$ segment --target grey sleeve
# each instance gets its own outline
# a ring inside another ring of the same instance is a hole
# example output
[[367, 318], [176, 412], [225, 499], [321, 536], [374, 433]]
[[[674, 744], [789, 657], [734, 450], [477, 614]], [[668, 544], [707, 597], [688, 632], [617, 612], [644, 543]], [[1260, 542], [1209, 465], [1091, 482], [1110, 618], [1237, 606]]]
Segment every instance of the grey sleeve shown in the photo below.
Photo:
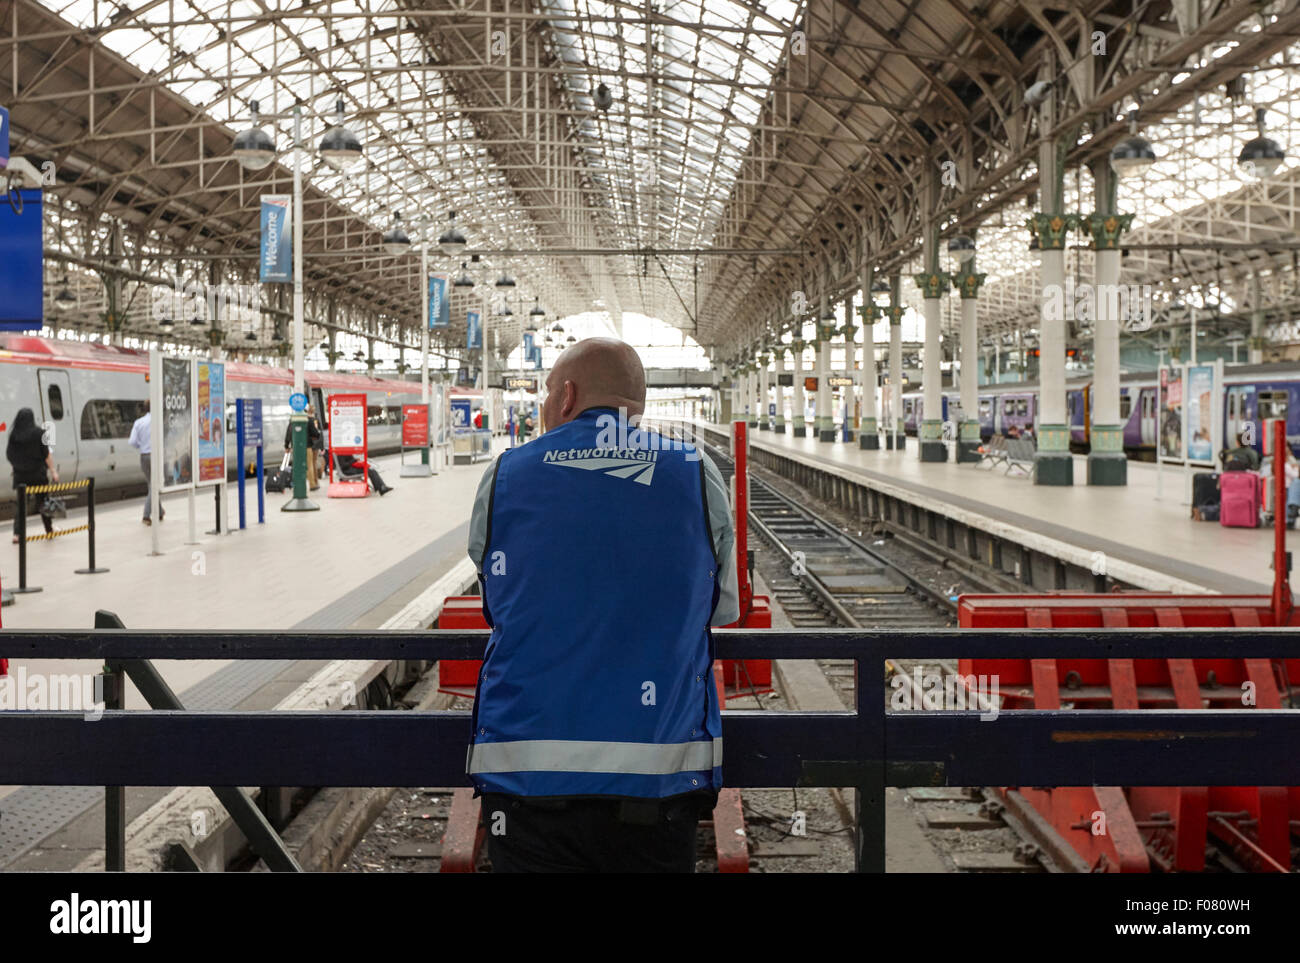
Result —
[[719, 579], [719, 597], [710, 622], [714, 626], [727, 625], [738, 620], [740, 615], [734, 528], [727, 487], [717, 467], [707, 455], [703, 455], [704, 466], [706, 502], [715, 553], [720, 562]]
[[481, 564], [486, 545], [492, 488], [497, 466], [498, 455], [483, 474], [478, 487], [471, 515], [468, 549], [468, 554], [477, 569], [481, 570]]

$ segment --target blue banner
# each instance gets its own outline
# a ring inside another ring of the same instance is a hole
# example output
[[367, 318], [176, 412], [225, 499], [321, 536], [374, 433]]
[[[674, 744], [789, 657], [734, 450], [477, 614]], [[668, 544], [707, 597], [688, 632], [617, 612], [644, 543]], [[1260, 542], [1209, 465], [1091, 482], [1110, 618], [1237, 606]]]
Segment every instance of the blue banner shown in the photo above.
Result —
[[473, 311], [467, 312], [467, 349], [476, 349], [482, 347], [482, 331], [479, 312]]
[[292, 224], [291, 211], [292, 197], [288, 195], [261, 195], [261, 227], [260, 282], [293, 282]]
[[6, 168], [10, 155], [10, 145], [9, 112], [7, 108], [0, 107], [0, 169]]
[[0, 331], [40, 330], [44, 320], [43, 223], [43, 192], [39, 189], [25, 189], [20, 191], [22, 203], [18, 214], [14, 205], [0, 202], [0, 293]]
[[430, 329], [447, 326], [450, 322], [449, 307], [449, 298], [447, 294], [447, 279], [441, 276], [431, 275], [428, 280], [429, 292], [428, 296], [429, 312], [428, 325]]
[[531, 355], [531, 360], [533, 361], [535, 368], [541, 369], [542, 365], [542, 349], [540, 345], [534, 345]]
[[534, 335], [530, 332], [525, 332], [523, 336], [523, 349], [525, 360], [531, 360], [533, 355], [534, 339]]

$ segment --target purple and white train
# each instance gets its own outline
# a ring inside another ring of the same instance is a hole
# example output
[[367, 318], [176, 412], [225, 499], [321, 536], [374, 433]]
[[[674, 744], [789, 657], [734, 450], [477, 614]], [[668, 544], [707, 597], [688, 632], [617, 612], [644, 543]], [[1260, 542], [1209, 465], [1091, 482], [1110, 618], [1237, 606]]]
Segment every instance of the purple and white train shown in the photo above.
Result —
[[[1254, 424], [1254, 447], [1259, 449], [1263, 438], [1262, 421], [1284, 417], [1291, 446], [1300, 455], [1300, 364], [1290, 362], [1252, 365], [1230, 365], [1225, 367], [1223, 409], [1220, 413], [1223, 440], [1230, 444], [1247, 424]], [[1134, 372], [1121, 375], [1120, 415], [1124, 423], [1124, 447], [1130, 457], [1153, 459], [1157, 440], [1157, 376], [1155, 372]], [[1037, 427], [1039, 408], [1039, 384], [1022, 382], [985, 385], [978, 390], [981, 437], [986, 440], [996, 433], [1004, 434], [1011, 428]], [[1071, 428], [1072, 447], [1086, 450], [1091, 442], [1092, 382], [1090, 377], [1067, 380], [1067, 418]], [[904, 431], [913, 436], [923, 415], [923, 394], [918, 391], [902, 395]], [[946, 389], [943, 396], [943, 419], [961, 419], [959, 392]]]

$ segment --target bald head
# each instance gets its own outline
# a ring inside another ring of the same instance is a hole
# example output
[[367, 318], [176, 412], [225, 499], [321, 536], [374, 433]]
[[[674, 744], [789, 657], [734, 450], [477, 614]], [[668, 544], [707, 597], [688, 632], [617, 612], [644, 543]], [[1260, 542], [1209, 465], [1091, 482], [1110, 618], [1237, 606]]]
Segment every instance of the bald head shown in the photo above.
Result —
[[631, 346], [618, 339], [599, 337], [582, 340], [567, 349], [560, 356], [547, 379], [547, 396], [544, 413], [547, 427], [553, 428], [572, 420], [589, 408], [603, 406], [626, 410], [628, 416], [641, 415], [644, 409], [646, 389], [644, 369], [638, 356]]

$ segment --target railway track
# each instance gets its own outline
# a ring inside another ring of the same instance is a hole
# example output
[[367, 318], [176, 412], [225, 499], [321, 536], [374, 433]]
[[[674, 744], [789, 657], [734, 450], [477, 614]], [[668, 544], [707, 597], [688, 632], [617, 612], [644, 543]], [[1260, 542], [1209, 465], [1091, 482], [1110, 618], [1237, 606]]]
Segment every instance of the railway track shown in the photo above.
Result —
[[[956, 597], [963, 592], [996, 592], [1002, 590], [997, 578], [984, 582], [967, 569], [954, 570], [945, 552], [881, 531], [865, 540], [830, 522], [824, 513], [782, 491], [751, 465], [749, 481], [749, 527], [767, 548], [753, 565], [794, 627], [821, 628], [917, 629], [950, 627], [956, 623]], [[1031, 872], [1079, 870], [1045, 849], [1034, 832], [1033, 817], [998, 796], [993, 787], [918, 787], [904, 790], [928, 839], [957, 872]], [[917, 673], [951, 677], [958, 671], [954, 662], [890, 659], [885, 665], [883, 695], [887, 702], [902, 688], [919, 706], [922, 693], [917, 687]], [[820, 669], [846, 706], [853, 704], [857, 679], [852, 660], [817, 660]], [[694, 442], [711, 457], [728, 482], [735, 469], [730, 454], [698, 438]], [[848, 809], [838, 791], [833, 793], [836, 808], [847, 815]]]

